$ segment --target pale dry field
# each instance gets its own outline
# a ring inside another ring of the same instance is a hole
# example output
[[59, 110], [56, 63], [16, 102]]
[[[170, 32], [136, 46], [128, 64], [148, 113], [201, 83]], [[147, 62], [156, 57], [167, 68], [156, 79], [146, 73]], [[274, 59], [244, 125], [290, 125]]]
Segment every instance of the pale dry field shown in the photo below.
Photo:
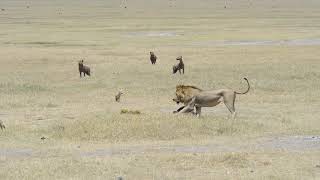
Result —
[[[0, 0], [0, 25], [0, 64], [0, 118], [8, 128], [0, 132], [0, 179], [115, 179], [120, 176], [129, 179], [320, 179], [320, 100], [320, 50], [320, 0], [272, 0], [228, 1], [224, 9], [225, 2], [216, 0], [132, 0], [122, 1], [20, 0]], [[223, 103], [213, 108], [205, 108], [200, 119], [192, 116], [173, 115], [172, 111], [179, 107], [172, 102], [176, 84], [190, 84], [206, 89], [230, 88], [240, 91], [247, 87], [242, 77], [248, 77], [252, 88], [248, 94], [238, 96], [236, 102], [237, 120], [228, 119], [229, 113]], [[181, 55], [185, 58], [186, 75], [172, 74], [172, 65], [177, 63], [174, 58]], [[77, 61], [85, 58], [85, 64], [91, 67], [93, 76], [79, 79]], [[158, 57], [158, 63], [153, 67], [149, 60], [149, 51], [154, 51]], [[142, 113], [138, 115], [120, 114], [121, 109], [137, 110]], [[114, 97], [120, 88], [125, 92], [119, 104], [114, 101]]]

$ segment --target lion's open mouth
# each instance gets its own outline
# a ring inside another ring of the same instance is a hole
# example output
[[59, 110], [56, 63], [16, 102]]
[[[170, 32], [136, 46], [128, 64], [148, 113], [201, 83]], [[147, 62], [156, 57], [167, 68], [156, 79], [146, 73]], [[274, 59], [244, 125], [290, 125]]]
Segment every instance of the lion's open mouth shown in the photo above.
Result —
[[172, 100], [178, 104], [180, 103], [180, 101], [176, 99], [174, 99]]

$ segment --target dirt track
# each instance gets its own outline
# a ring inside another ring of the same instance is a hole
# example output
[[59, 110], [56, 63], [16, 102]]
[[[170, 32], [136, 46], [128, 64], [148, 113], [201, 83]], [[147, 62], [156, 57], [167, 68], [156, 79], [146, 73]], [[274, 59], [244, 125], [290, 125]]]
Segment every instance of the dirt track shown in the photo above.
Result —
[[[148, 145], [130, 146], [124, 147], [102, 148], [91, 151], [87, 151], [81, 150], [81, 146], [72, 150], [72, 154], [76, 156], [93, 157], [115, 156], [118, 155], [135, 155], [149, 153], [207, 153], [230, 152], [253, 152], [276, 151], [297, 152], [301, 151], [305, 151], [320, 150], [320, 136], [287, 136], [285, 137], [275, 137], [261, 138], [253, 142], [246, 143], [240, 144], [231, 144], [211, 143], [204, 145]], [[10, 158], [35, 157], [46, 154], [46, 152], [39, 151], [31, 149], [0, 149], [0, 157]]]

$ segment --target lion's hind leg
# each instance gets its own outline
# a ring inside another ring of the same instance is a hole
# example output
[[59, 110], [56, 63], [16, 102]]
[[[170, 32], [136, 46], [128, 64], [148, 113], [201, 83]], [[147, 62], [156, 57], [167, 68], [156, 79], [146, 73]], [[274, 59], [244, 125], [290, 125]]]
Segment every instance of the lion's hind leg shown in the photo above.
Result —
[[236, 95], [234, 94], [227, 94], [229, 95], [224, 95], [224, 104], [225, 104], [227, 108], [230, 112], [232, 116], [232, 119], [235, 119], [236, 114], [235, 107], [235, 101]]

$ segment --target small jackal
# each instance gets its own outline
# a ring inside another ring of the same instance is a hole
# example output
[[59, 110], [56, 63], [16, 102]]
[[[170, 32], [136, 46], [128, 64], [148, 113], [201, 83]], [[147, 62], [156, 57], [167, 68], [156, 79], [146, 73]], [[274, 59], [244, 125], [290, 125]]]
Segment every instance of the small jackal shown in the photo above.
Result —
[[2, 120], [0, 120], [0, 128], [1, 130], [5, 129], [5, 126]]
[[119, 91], [117, 95], [115, 97], [116, 102], [120, 102], [121, 95], [124, 93], [121, 91]]

